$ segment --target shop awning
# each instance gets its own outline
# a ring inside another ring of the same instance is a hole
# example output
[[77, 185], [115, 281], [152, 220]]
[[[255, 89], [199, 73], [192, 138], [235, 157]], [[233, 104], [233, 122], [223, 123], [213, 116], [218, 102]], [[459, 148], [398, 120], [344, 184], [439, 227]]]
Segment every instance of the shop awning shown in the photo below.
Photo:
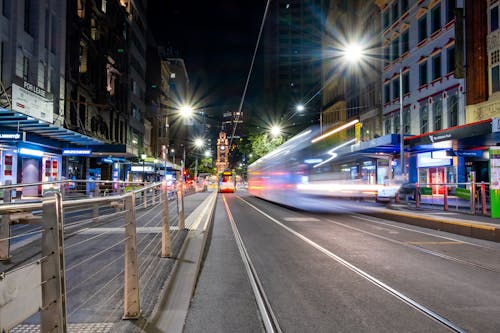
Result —
[[[26, 115], [10, 110], [0, 108], [0, 130], [9, 131], [13, 131], [21, 133], [26, 132], [27, 141], [31, 141], [35, 143], [40, 143], [46, 145], [51, 145], [59, 148], [68, 146], [69, 144], [76, 145], [85, 146], [100, 145], [104, 143], [101, 140], [91, 137], [42, 121], [38, 120]], [[37, 142], [35, 135], [46, 140], [41, 140], [44, 142]]]

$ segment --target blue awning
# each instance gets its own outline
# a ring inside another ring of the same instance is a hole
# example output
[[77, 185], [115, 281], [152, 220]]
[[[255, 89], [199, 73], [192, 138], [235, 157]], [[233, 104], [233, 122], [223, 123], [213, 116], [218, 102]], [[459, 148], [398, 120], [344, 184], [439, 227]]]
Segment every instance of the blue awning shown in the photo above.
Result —
[[[101, 140], [91, 137], [42, 121], [33, 118], [27, 115], [10, 110], [0, 108], [0, 129], [11, 131], [26, 132], [27, 141], [31, 141], [35, 143], [40, 143], [44, 145], [48, 145], [59, 148], [67, 147], [71, 145], [88, 146], [104, 144]], [[37, 137], [42, 139], [41, 142], [37, 142]]]

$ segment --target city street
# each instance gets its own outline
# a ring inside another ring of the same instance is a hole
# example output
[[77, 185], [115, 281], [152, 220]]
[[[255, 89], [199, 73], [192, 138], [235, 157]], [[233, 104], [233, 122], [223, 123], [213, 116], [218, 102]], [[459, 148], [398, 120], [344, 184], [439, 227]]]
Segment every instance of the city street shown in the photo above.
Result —
[[[288, 209], [239, 192], [235, 194], [219, 195], [214, 222], [198, 284], [184, 328], [184, 332], [255, 332], [271, 326], [277, 332], [442, 332], [451, 330], [459, 332], [495, 332], [500, 330], [500, 321], [497, 314], [500, 308], [500, 287], [497, 282], [500, 274], [500, 244], [431, 230], [359, 214], [357, 208], [349, 211], [349, 204], [342, 202], [343, 208], [338, 214], [312, 214]], [[236, 237], [231, 228], [237, 230]]]

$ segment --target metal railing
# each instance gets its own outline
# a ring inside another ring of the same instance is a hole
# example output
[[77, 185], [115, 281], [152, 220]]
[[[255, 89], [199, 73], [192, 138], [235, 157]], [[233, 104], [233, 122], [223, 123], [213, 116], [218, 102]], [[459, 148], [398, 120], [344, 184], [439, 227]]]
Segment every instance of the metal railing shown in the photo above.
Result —
[[[41, 332], [67, 332], [67, 316], [76, 313], [111, 289], [112, 293], [109, 297], [115, 299], [122, 293], [121, 302], [107, 315], [112, 318], [121, 309], [123, 319], [138, 319], [141, 313], [140, 289], [145, 285], [140, 279], [149, 275], [140, 272], [158, 272], [161, 268], [152, 262], [157, 258], [170, 258], [173, 253], [173, 243], [185, 226], [184, 215], [184, 192], [182, 186], [174, 192], [161, 183], [146, 184], [134, 183], [132, 188], [124, 189], [132, 183], [123, 184], [123, 191], [94, 191], [94, 196], [78, 198], [67, 194], [63, 185], [73, 181], [62, 181], [54, 184], [54, 189], [45, 191], [44, 197], [28, 202], [11, 196], [11, 188], [19, 188], [19, 184], [2, 187], [4, 191], [4, 204], [0, 206], [0, 262], [4, 269], [0, 274], [0, 303], [0, 331], [8, 331], [39, 312]], [[122, 258], [125, 263], [117, 273], [115, 263]], [[116, 285], [124, 287], [109, 288], [113, 281], [124, 280]], [[67, 299], [69, 294], [76, 294], [78, 300]], [[178, 199], [172, 203], [177, 209], [168, 208], [172, 199]], [[102, 315], [97, 304], [94, 313]], [[81, 295], [91, 293], [83, 300], [79, 299]], [[81, 184], [99, 181], [77, 181]], [[88, 248], [94, 249], [96, 253], [90, 254]], [[161, 221], [158, 227], [154, 225], [155, 221]]]
[[452, 210], [477, 215], [490, 216], [489, 191], [489, 183], [483, 182], [465, 182], [461, 183], [421, 183], [405, 184], [400, 190], [398, 200], [414, 206], [418, 208], [423, 206], [439, 208], [445, 211]]

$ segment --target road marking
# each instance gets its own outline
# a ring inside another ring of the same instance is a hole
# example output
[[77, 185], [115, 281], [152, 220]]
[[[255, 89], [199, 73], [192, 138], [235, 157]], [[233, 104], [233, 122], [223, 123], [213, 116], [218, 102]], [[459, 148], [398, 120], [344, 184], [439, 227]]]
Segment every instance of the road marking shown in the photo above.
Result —
[[407, 244], [416, 245], [441, 245], [458, 244], [464, 244], [464, 242], [456, 241], [422, 241], [420, 242], [407, 242]]
[[263, 215], [276, 224], [311, 246], [345, 267], [362, 277], [376, 286], [387, 292], [408, 305], [430, 317], [452, 330], [452, 331], [465, 333], [466, 331], [452, 322], [442, 316], [388, 285], [366, 272], [342, 258], [338, 256], [296, 231], [282, 223], [244, 199], [237, 195], [236, 197], [258, 212]]
[[316, 218], [306, 217], [285, 217], [284, 219], [285, 221], [294, 222], [315, 222], [320, 221], [320, 220]]

